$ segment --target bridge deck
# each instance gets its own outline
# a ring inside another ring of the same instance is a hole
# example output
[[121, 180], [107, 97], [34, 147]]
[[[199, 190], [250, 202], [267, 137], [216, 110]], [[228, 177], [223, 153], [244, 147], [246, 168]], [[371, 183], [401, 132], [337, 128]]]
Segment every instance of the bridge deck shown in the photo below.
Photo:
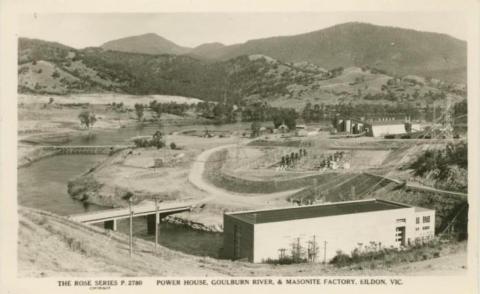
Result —
[[[74, 221], [90, 224], [108, 221], [112, 220], [116, 220], [128, 218], [130, 214], [129, 208], [118, 208], [116, 209], [111, 209], [99, 211], [70, 215], [69, 218]], [[173, 202], [171, 203], [160, 203], [158, 211], [160, 213], [174, 212], [189, 211], [196, 205], [192, 202]], [[155, 214], [156, 210], [155, 207], [155, 203], [151, 201], [145, 201], [139, 205], [133, 206], [133, 217]]]

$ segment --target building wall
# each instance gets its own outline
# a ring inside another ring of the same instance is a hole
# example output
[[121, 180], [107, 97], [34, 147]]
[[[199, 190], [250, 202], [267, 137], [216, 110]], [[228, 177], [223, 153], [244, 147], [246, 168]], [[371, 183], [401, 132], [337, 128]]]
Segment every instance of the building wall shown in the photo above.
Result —
[[351, 133], [351, 124], [352, 126], [351, 120], [345, 120], [345, 131]]
[[412, 123], [411, 128], [412, 126], [412, 132], [415, 132], [422, 131], [422, 126], [421, 128], [420, 124], [416, 123]]
[[253, 262], [261, 262], [269, 259], [279, 259], [279, 249], [284, 248], [289, 256], [293, 244], [299, 236], [301, 245], [306, 249], [310, 240], [315, 236], [319, 249], [317, 261], [323, 261], [324, 255], [324, 241], [327, 242], [325, 255], [327, 262], [336, 255], [337, 249], [349, 254], [362, 243], [364, 247], [372, 242], [381, 243], [381, 247], [400, 246], [400, 243], [396, 241], [396, 227], [405, 225], [405, 242], [413, 242], [415, 235], [415, 215], [413, 206], [399, 209], [362, 213], [305, 219], [270, 223], [256, 224], [254, 231], [254, 247]]
[[[434, 237], [435, 231], [435, 210], [426, 210], [424, 211], [416, 212], [415, 215], [416, 220], [415, 223], [415, 238], [419, 241], [429, 240]], [[416, 222], [418, 218], [418, 223]]]
[[375, 125], [371, 126], [372, 134], [372, 136], [376, 137], [380, 137], [384, 136], [388, 134], [402, 134], [406, 133], [405, 126], [404, 124], [395, 124], [393, 125]]
[[[222, 253], [223, 257], [231, 259], [247, 259], [253, 263], [253, 246], [254, 226], [251, 224], [243, 222], [227, 214], [224, 214], [224, 231], [223, 235], [224, 235], [223, 249]], [[235, 256], [235, 226], [240, 235], [240, 240], [238, 248], [238, 254], [239, 255]]]

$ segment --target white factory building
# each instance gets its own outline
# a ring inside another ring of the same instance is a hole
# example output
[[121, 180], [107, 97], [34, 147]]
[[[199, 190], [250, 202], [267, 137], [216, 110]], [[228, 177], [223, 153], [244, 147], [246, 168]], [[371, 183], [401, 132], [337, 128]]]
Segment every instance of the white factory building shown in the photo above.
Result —
[[413, 122], [407, 117], [403, 120], [396, 119], [392, 117], [385, 117], [383, 118], [378, 118], [374, 120], [370, 120], [366, 121], [356, 119], [346, 118], [338, 118], [336, 128], [338, 132], [344, 132], [354, 134], [361, 134], [363, 133], [368, 136], [379, 137], [383, 137], [387, 135], [398, 135], [405, 134], [411, 132], [416, 132], [421, 131], [420, 123]]
[[[420, 131], [420, 125], [417, 123], [408, 122], [399, 120], [397, 120], [393, 119], [387, 119], [375, 121], [370, 122], [365, 125], [367, 135], [375, 137], [383, 137], [386, 135], [394, 135], [405, 134], [411, 131], [415, 132], [416, 131]], [[411, 128], [410, 131], [407, 130], [407, 124], [410, 124]]]
[[435, 211], [432, 210], [384, 200], [368, 199], [298, 207], [237, 212], [224, 214], [224, 240], [223, 253], [224, 257], [232, 259], [244, 259], [256, 263], [279, 259], [285, 252], [289, 253], [294, 243], [301, 243], [302, 248], [308, 248], [314, 238], [319, 248], [319, 254], [315, 261], [328, 261], [334, 257], [339, 250], [349, 255], [354, 249], [374, 243], [381, 248], [406, 246], [416, 242], [433, 238], [435, 225]]

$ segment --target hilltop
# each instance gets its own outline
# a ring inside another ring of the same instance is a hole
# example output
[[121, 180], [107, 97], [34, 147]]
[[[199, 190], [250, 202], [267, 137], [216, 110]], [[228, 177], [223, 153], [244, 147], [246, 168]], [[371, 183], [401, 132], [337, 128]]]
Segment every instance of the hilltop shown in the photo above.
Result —
[[356, 66], [360, 67], [367, 65], [381, 69], [391, 74], [400, 75], [413, 74], [460, 82], [466, 80], [466, 42], [447, 35], [392, 27], [379, 26], [365, 23], [351, 22], [299, 35], [275, 37], [253, 40], [212, 50], [202, 55], [206, 58], [225, 60], [236, 56], [252, 54], [264, 54], [285, 62], [295, 62], [304, 61], [328, 68], [341, 66], [345, 67]]
[[192, 57], [216, 61], [223, 61], [243, 55], [259, 54], [266, 55], [286, 63], [306, 62], [327, 68], [356, 66], [360, 67], [368, 65], [385, 71], [392, 75], [403, 75], [412, 74], [456, 82], [466, 82], [466, 70], [467, 46], [466, 42], [444, 34], [419, 31], [394, 27], [389, 27], [357, 22], [349, 22], [310, 32], [291, 36], [280, 36], [251, 40], [239, 44], [225, 45], [218, 43], [203, 44], [193, 48], [186, 48], [155, 34], [147, 34], [115, 40], [103, 44], [100, 48], [125, 52], [151, 54], [157, 55], [162, 54], [187, 54]]
[[173, 42], [153, 33], [149, 33], [141, 35], [123, 38], [107, 42], [100, 46], [102, 48], [106, 50], [112, 50], [117, 51], [137, 53], [154, 54], [183, 54], [189, 52], [192, 48], [183, 47], [178, 45]]

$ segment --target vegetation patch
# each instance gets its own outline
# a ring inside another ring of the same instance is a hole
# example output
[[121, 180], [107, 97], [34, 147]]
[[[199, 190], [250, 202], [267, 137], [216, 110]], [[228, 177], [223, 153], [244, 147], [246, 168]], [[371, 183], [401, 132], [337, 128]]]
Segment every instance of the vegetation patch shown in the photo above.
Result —
[[438, 238], [425, 243], [418, 243], [409, 247], [395, 248], [381, 248], [374, 242], [362, 248], [357, 248], [352, 251], [351, 254], [347, 254], [341, 251], [337, 251], [336, 255], [329, 263], [337, 267], [343, 267], [352, 266], [359, 269], [373, 269], [379, 267], [389, 267], [404, 263], [415, 262], [439, 257], [444, 254], [459, 250], [460, 245], [454, 242], [447, 240], [440, 240]]

